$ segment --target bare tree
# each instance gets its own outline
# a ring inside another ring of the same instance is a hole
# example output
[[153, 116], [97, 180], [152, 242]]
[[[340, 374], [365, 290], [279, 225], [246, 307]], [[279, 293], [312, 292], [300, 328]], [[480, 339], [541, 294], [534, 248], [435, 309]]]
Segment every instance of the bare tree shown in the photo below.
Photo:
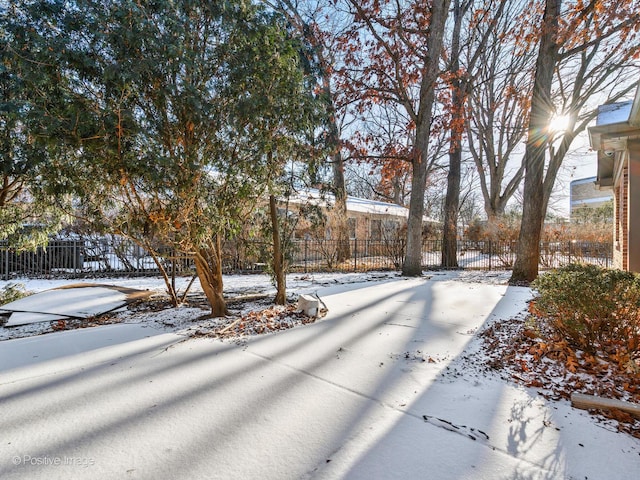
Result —
[[403, 270], [405, 276], [421, 276], [422, 225], [424, 210], [424, 195], [428, 169], [433, 107], [436, 100], [436, 86], [441, 73], [440, 60], [446, 23], [449, 12], [450, 0], [427, 3], [419, 1], [388, 3], [381, 5], [377, 0], [346, 0], [354, 20], [352, 29], [346, 33], [344, 45], [346, 53], [343, 85], [358, 103], [358, 110], [361, 114], [374, 105], [384, 108], [400, 109], [410, 121], [406, 131], [411, 131], [411, 161], [412, 178], [407, 235], [407, 247]]
[[[564, 9], [562, 0], [547, 0], [539, 29], [540, 34], [525, 156], [525, 176], [523, 214], [517, 251], [511, 282], [516, 283], [532, 281], [537, 276], [542, 225], [552, 190], [560, 167], [574, 139], [597, 116], [597, 103], [605, 94], [611, 102], [621, 98], [637, 86], [637, 55], [640, 51], [640, 34], [637, 30], [637, 14], [640, 4], [637, 0], [613, 1], [568, 2]], [[567, 123], [563, 131], [555, 132], [550, 126], [550, 120], [557, 114], [565, 115]]]
[[484, 202], [484, 210], [490, 224], [495, 223], [504, 213], [507, 204], [521, 184], [524, 172], [523, 153], [519, 148], [525, 136], [533, 71], [532, 54], [528, 52], [518, 52], [513, 26], [521, 12], [522, 2], [510, 1], [502, 17], [490, 33], [490, 40], [481, 52], [477, 68], [474, 87], [469, 94], [467, 102], [468, 110], [465, 128], [469, 149], [479, 175], [479, 184]]
[[[390, 108], [372, 108], [368, 109], [365, 120], [358, 125], [359, 130], [355, 132], [348, 143], [350, 148], [352, 163], [356, 163], [370, 166], [370, 173], [376, 173], [365, 180], [376, 198], [403, 206], [407, 206], [411, 193], [411, 164], [409, 160], [411, 156], [413, 134], [410, 120], [406, 116], [405, 112]], [[428, 158], [427, 175], [436, 167], [439, 157], [431, 152]]]
[[[457, 267], [457, 228], [460, 203], [460, 192], [464, 125], [466, 118], [465, 103], [476, 81], [476, 72], [481, 56], [493, 34], [496, 23], [502, 16], [507, 0], [453, 0], [453, 19], [447, 76], [450, 93], [449, 111], [451, 116], [450, 126], [449, 170], [447, 180], [447, 192], [445, 200], [442, 251], [442, 267]], [[478, 40], [472, 42], [471, 37]]]

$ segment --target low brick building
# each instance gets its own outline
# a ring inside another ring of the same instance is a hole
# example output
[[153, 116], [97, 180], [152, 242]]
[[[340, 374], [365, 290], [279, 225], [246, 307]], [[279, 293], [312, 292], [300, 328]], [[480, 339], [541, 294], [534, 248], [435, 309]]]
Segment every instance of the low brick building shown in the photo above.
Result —
[[[351, 239], [379, 241], [380, 240], [389, 240], [397, 232], [406, 226], [409, 209], [402, 206], [384, 202], [348, 196], [347, 201], [347, 220], [349, 227], [349, 235]], [[288, 199], [288, 209], [296, 211], [303, 205], [315, 205], [321, 208], [325, 213], [329, 213], [335, 203], [335, 199], [332, 194], [322, 194], [318, 189], [307, 189], [296, 193]], [[440, 223], [424, 215], [423, 220], [423, 229], [439, 228]], [[331, 229], [327, 228], [325, 235], [327, 239], [332, 239]]]

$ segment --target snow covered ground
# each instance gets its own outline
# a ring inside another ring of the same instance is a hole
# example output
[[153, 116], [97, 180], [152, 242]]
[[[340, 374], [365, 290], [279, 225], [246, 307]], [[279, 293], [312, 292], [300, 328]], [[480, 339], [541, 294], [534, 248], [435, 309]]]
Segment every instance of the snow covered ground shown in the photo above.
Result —
[[[477, 358], [482, 344], [475, 334], [494, 321], [521, 316], [532, 293], [525, 287], [506, 287], [507, 273], [433, 272], [428, 279], [402, 279], [395, 274], [290, 276], [290, 293], [317, 293], [327, 305], [329, 314], [315, 323], [272, 334], [244, 338], [242, 342], [185, 336], [185, 323], [203, 312], [181, 308], [130, 316], [122, 323], [0, 341], [0, 479], [88, 478], [291, 479], [305, 478], [546, 479], [634, 479], [640, 468], [640, 442], [566, 403], [547, 400], [535, 392], [474, 368], [469, 359]], [[226, 277], [228, 297], [273, 292], [266, 276]], [[154, 279], [115, 280], [119, 286], [163, 290]], [[59, 281], [26, 282], [26, 287], [34, 292], [60, 285]]]
[[[208, 309], [202, 290], [197, 279], [189, 289], [188, 298], [195, 300], [184, 304], [177, 308], [169, 308], [166, 301], [163, 306], [167, 308], [161, 310], [157, 308], [143, 309], [132, 308], [106, 320], [107, 323], [133, 323], [167, 332], [172, 331], [183, 335], [208, 334], [231, 323], [239, 317], [252, 311], [261, 310], [270, 304], [269, 298], [274, 297], [276, 290], [267, 274], [256, 274], [252, 275], [225, 275], [224, 293], [230, 304], [230, 316], [225, 319], [212, 319], [207, 317]], [[17, 284], [30, 293], [39, 293], [71, 285], [84, 284], [105, 284], [125, 288], [149, 291], [156, 300], [166, 299], [166, 287], [161, 277], [134, 277], [132, 278], [66, 279], [47, 280], [41, 279], [30, 279], [0, 282], [0, 290], [8, 285]], [[289, 274], [287, 281], [289, 298], [292, 302], [302, 293], [314, 293], [321, 288], [328, 292], [338, 290], [349, 284], [393, 279], [399, 277], [397, 272], [370, 272], [368, 273], [334, 274]], [[9, 328], [0, 328], [0, 340], [15, 339], [48, 333], [58, 330], [58, 325], [53, 322], [43, 322]], [[191, 278], [176, 278], [176, 288], [179, 294], [183, 294], [191, 282]], [[64, 328], [83, 326], [94, 326], [104, 319], [98, 321], [80, 322], [68, 322]], [[495, 273], [493, 278], [499, 278], [503, 274]], [[54, 308], [50, 313], [56, 313], [59, 309]], [[255, 297], [256, 301], [246, 300]]]

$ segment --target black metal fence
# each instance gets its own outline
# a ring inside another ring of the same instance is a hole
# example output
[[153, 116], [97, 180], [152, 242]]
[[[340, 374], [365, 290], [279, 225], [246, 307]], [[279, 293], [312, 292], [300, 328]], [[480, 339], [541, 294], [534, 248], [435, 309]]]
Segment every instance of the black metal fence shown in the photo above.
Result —
[[[351, 240], [349, 258], [339, 261], [339, 244], [335, 241], [301, 241], [296, 244], [291, 257], [290, 270], [303, 272], [332, 270], [347, 271], [386, 270], [401, 270], [406, 250], [404, 241], [369, 241]], [[612, 245], [600, 243], [578, 242], [541, 242], [540, 269], [550, 269], [573, 263], [587, 263], [610, 267], [612, 263]], [[457, 268], [481, 270], [511, 270], [516, 257], [516, 242], [482, 242], [458, 241]], [[442, 264], [442, 242], [438, 240], [428, 240], [423, 242], [422, 253], [422, 264], [424, 269], [440, 269]]]
[[[0, 279], [8, 280], [19, 276], [44, 277], [60, 277], [157, 275], [160, 271], [158, 263], [171, 275], [190, 275], [195, 271], [192, 259], [185, 253], [165, 251], [154, 259], [149, 253], [132, 242], [117, 238], [85, 238], [73, 240], [54, 240], [45, 248], [39, 248], [33, 252], [17, 252], [4, 244], [0, 243]], [[407, 246], [404, 241], [389, 241], [351, 240], [348, 247], [333, 240], [294, 240], [286, 256], [292, 272], [401, 270]], [[550, 269], [573, 263], [588, 263], [609, 267], [612, 263], [612, 244], [573, 242], [541, 243], [540, 269]], [[512, 268], [516, 255], [516, 242], [480, 242], [458, 241], [458, 268], [482, 270], [503, 270]], [[224, 246], [223, 269], [226, 273], [264, 271], [269, 263], [269, 249], [267, 244], [255, 242], [229, 242]], [[423, 242], [422, 261], [424, 269], [435, 269], [441, 266], [441, 241], [427, 240]]]
[[[8, 279], [21, 276], [34, 277], [64, 277], [69, 278], [89, 276], [117, 276], [158, 275], [160, 269], [154, 258], [146, 251], [134, 243], [123, 239], [89, 238], [73, 240], [53, 240], [45, 247], [41, 247], [33, 251], [17, 251], [0, 242], [0, 279]], [[193, 262], [187, 255], [181, 254], [164, 253], [156, 258], [169, 274], [186, 275], [193, 271]]]

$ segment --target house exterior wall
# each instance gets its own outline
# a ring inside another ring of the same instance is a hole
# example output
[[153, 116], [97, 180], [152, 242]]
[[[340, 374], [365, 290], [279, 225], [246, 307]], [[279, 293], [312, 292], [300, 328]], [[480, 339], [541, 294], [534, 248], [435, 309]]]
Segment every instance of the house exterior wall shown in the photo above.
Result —
[[628, 270], [628, 264], [627, 260], [628, 252], [628, 203], [627, 199], [628, 169], [625, 165], [623, 168], [621, 176], [614, 189], [614, 213], [615, 217], [614, 226], [614, 234], [613, 267], [619, 269]]
[[640, 139], [629, 140], [627, 144], [628, 164], [628, 175], [627, 182], [628, 186], [626, 211], [628, 236], [625, 243], [627, 262], [627, 269], [636, 272], [640, 272]]
[[640, 140], [630, 140], [627, 145], [627, 149], [621, 155], [617, 161], [619, 173], [614, 179], [614, 232], [613, 267], [640, 273]]
[[[365, 240], [390, 240], [397, 231], [405, 226], [407, 221], [406, 217], [385, 213], [375, 213], [355, 211], [347, 211], [347, 218], [350, 239]], [[323, 232], [315, 231], [309, 222], [301, 221], [297, 226], [294, 234], [295, 238], [303, 238], [320, 234], [326, 240], [336, 240], [335, 229], [332, 215], [334, 211], [322, 208], [323, 213], [327, 216], [327, 223]], [[289, 212], [299, 212], [300, 206], [296, 204], [287, 205]]]
[[[389, 203], [392, 208], [390, 212], [374, 211], [347, 210], [347, 223], [350, 240], [388, 241], [397, 239], [398, 236], [407, 225], [407, 216], [393, 212], [400, 207]], [[325, 240], [337, 240], [336, 231], [336, 220], [337, 211], [318, 204], [313, 207], [319, 209], [326, 218], [321, 227], [314, 225], [302, 216], [302, 220], [298, 222], [293, 236], [299, 239], [320, 237]], [[303, 204], [298, 202], [294, 203], [280, 202], [279, 214], [283, 215], [286, 213], [299, 215]], [[438, 230], [437, 222], [425, 218], [423, 225], [423, 234], [427, 236]], [[358, 199], [361, 204], [367, 200]], [[376, 202], [378, 211], [380, 202]]]
[[387, 214], [375, 214], [349, 211], [348, 214], [348, 221], [351, 239], [379, 241], [377, 240], [390, 240], [394, 238], [402, 227], [406, 225], [406, 218]]
[[597, 185], [601, 188], [614, 188], [614, 229], [613, 233], [614, 249], [614, 267], [640, 273], [640, 87], [638, 87], [633, 101], [621, 102], [600, 106], [596, 125], [588, 128], [591, 146], [598, 151]]

